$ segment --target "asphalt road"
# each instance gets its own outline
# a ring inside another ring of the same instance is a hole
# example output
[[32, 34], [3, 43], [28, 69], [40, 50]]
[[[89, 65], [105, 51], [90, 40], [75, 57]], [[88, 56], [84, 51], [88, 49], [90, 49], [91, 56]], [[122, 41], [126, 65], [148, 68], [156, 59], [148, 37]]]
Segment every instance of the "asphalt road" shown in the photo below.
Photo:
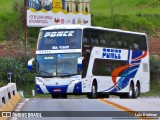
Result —
[[137, 99], [124, 99], [110, 98], [106, 100], [108, 100], [115, 103], [123, 106], [127, 108], [131, 109], [135, 111], [159, 111], [160, 113], [160, 97], [140, 97]]
[[[38, 116], [39, 115], [38, 118], [30, 118], [20, 117], [10, 119], [12, 120], [112, 120], [117, 117], [132, 117], [132, 115], [126, 112], [122, 111], [120, 113], [120, 110], [99, 100], [97, 99], [28, 99], [30, 100], [25, 99], [25, 102], [19, 104], [23, 104], [23, 106], [18, 109], [21, 111], [21, 116], [22, 114], [22, 112], [27, 113], [27, 115], [34, 112], [35, 114], [36, 112]], [[39, 116], [42, 116], [42, 118], [40, 117]]]
[[[138, 117], [134, 119], [141, 119], [141, 116], [138, 114], [129, 113], [129, 111], [134, 111], [139, 113], [141, 111], [142, 114], [147, 112], [147, 114], [149, 113], [153, 113], [153, 115], [157, 114], [158, 116], [159, 118], [160, 114], [160, 99], [158, 98], [148, 98], [128, 99], [111, 98], [105, 99], [84, 99], [86, 98], [80, 99], [60, 99], [40, 98], [35, 98], [31, 99], [23, 99], [23, 101], [18, 105], [21, 107], [17, 107], [16, 111], [20, 111], [20, 116], [18, 117], [11, 118], [11, 120], [103, 120], [124, 119], [131, 119], [133, 120], [133, 117]], [[28, 118], [24, 117], [25, 115], [31, 118]], [[32, 116], [38, 116], [38, 118], [34, 117]], [[154, 116], [154, 118], [157, 118], [157, 116]], [[22, 118], [22, 114], [24, 115]]]

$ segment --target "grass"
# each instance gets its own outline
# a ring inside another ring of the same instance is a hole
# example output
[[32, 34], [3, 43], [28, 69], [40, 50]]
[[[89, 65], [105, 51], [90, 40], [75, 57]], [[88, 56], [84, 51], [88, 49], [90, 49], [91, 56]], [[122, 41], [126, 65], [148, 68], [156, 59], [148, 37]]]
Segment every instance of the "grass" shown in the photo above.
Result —
[[160, 1], [158, 0], [113, 0], [103, 0], [99, 1], [95, 0], [92, 0], [91, 3], [92, 23], [93, 26], [101, 26], [110, 28], [121, 29], [132, 31], [144, 32], [148, 34], [150, 36], [160, 36], [159, 32], [157, 31], [160, 31], [160, 21], [159, 23], [160, 17], [160, 12], [159, 14], [160, 8]]
[[[159, 12], [160, 10], [160, 1], [158, 0], [103, 0], [97, 1], [99, 0], [91, 0], [91, 12], [94, 14], [102, 15], [106, 16], [111, 15], [112, 12], [116, 13], [114, 14], [125, 15], [135, 15], [140, 13], [145, 14], [160, 14]], [[15, 1], [19, 1], [21, 0], [1, 0], [0, 3], [1, 4], [0, 9], [0, 15], [2, 14], [11, 13], [13, 12], [13, 8], [12, 6], [14, 2]]]
[[136, 15], [140, 13], [143, 14], [160, 14], [159, 12], [160, 10], [160, 1], [158, 0], [100, 0], [102, 1], [95, 0], [91, 0], [91, 12], [94, 14], [101, 16], [101, 15], [106, 16], [114, 14], [125, 15]]
[[0, 41], [8, 40], [12, 40], [15, 38], [13, 37], [16, 33], [14, 32], [17, 32], [18, 29], [20, 32], [20, 27], [17, 25], [19, 24], [17, 20], [18, 17], [15, 11], [14, 10], [13, 5], [15, 1], [20, 1], [18, 0], [1, 0], [0, 3]]
[[12, 6], [15, 0], [1, 0], [0, 3], [0, 16], [3, 15], [7, 15], [7, 13], [12, 13], [13, 11], [13, 7]]
[[[160, 0], [99, 0], [101, 1], [95, 0], [91, 0], [91, 4], [92, 24], [94, 26], [100, 26], [112, 28], [128, 30], [142, 32], [144, 32], [152, 36], [156, 36], [158, 35], [160, 36], [158, 31], [160, 31], [160, 11]], [[0, 40], [1, 42], [4, 38], [6, 30], [4, 30], [7, 23], [5, 22], [9, 21], [9, 25], [7, 27], [9, 26], [13, 26], [14, 29], [16, 21], [14, 10], [13, 12], [13, 3], [16, 1], [22, 1], [20, 0], [1, 0], [0, 3], [1, 4], [0, 9], [0, 17], [1, 15], [0, 23], [4, 23], [0, 25]], [[37, 37], [37, 32], [30, 31], [30, 28], [29, 30], [29, 35]], [[34, 33], [34, 35], [30, 34]]]
[[160, 83], [158, 82], [151, 82], [150, 91], [147, 93], [142, 93], [141, 96], [144, 97], [151, 97], [149, 96], [154, 97], [158, 97], [156, 96], [160, 97]]

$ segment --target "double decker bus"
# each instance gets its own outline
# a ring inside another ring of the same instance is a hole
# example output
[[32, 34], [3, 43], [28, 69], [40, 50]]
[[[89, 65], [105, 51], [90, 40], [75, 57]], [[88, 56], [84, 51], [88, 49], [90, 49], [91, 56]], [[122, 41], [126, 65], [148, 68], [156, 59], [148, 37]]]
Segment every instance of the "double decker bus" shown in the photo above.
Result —
[[60, 96], [63, 97], [67, 97], [68, 94], [86, 94], [88, 98], [100, 98], [109, 97], [109, 95], [117, 95], [121, 98], [137, 98], [140, 94], [140, 92], [148, 92], [150, 88], [150, 75], [149, 58], [149, 54], [147, 38], [146, 34], [137, 32], [125, 31], [121, 30], [104, 28], [100, 27], [87, 26], [73, 25], [60, 25], [56, 26], [52, 26], [43, 28], [40, 31], [38, 40], [36, 53], [36, 57], [28, 61], [28, 67], [31, 72], [33, 66], [32, 64], [34, 60], [36, 64], [36, 75], [35, 80], [37, 93], [42, 94], [51, 94], [53, 98]]

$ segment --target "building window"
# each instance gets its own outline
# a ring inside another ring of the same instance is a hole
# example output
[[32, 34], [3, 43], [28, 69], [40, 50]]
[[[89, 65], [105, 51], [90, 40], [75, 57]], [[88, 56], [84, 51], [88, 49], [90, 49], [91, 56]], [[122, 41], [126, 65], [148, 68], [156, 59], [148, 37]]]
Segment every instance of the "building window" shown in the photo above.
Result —
[[76, 3], [76, 12], [78, 12], [78, 5]]

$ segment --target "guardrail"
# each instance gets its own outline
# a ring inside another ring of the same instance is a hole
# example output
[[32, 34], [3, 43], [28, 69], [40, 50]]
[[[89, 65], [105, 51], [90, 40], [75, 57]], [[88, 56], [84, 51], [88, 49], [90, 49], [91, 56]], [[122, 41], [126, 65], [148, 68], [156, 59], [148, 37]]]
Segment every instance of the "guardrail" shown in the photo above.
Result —
[[[8, 111], [13, 111], [17, 105], [18, 103], [21, 99], [21, 97], [17, 91], [17, 88], [15, 83], [8, 83], [7, 85], [0, 88], [0, 113]], [[9, 118], [5, 117], [1, 116], [3, 117], [0, 117], [0, 120], [6, 120]]]

